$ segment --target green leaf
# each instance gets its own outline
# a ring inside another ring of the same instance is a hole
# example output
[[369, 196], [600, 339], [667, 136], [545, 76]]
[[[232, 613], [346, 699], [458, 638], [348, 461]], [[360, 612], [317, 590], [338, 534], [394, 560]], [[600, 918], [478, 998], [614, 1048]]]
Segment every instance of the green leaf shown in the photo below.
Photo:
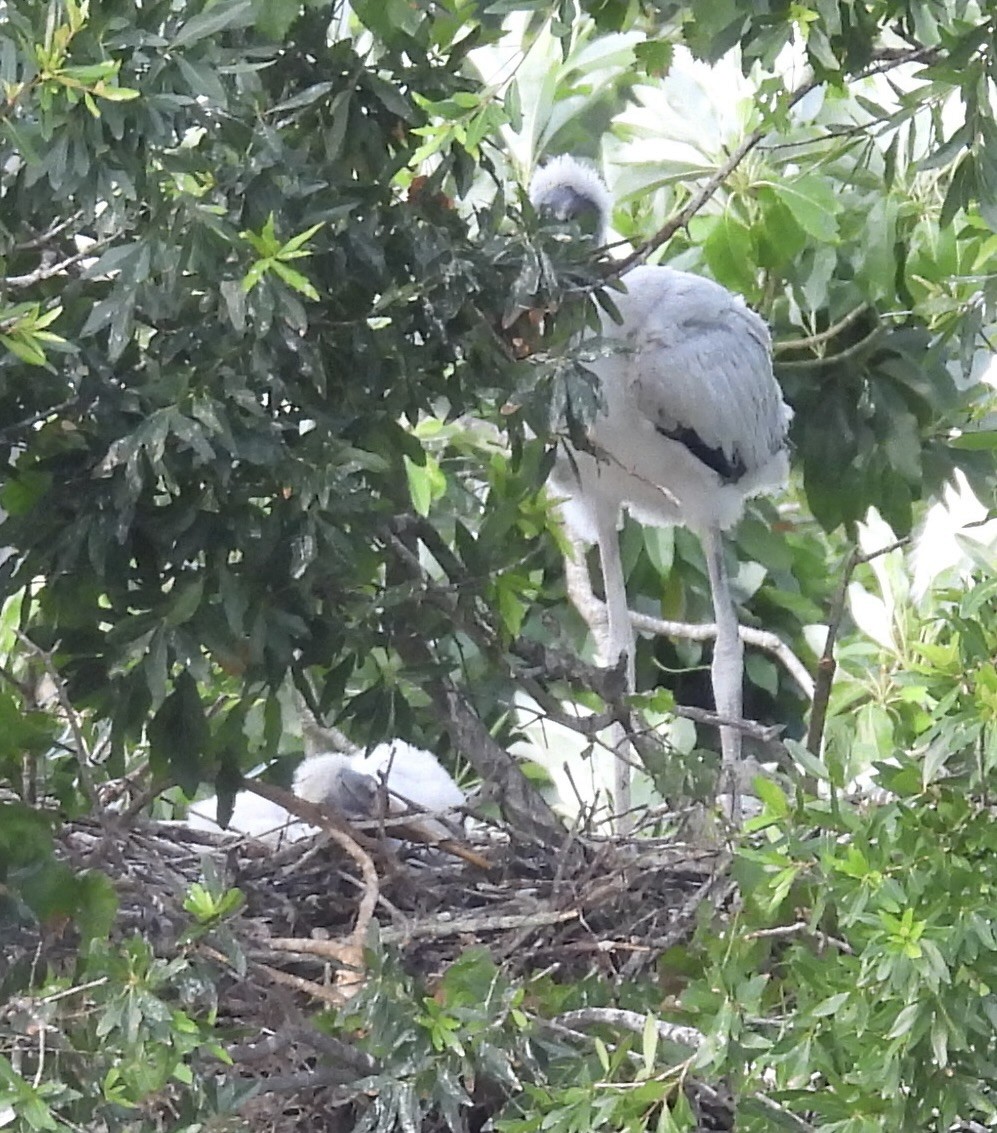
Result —
[[99, 83], [93, 88], [93, 94], [102, 99], [113, 102], [127, 102], [140, 97], [140, 91], [129, 88]]
[[907, 1005], [898, 1014], [886, 1037], [890, 1039], [901, 1038], [909, 1034], [924, 1009], [921, 1004], [915, 1002]]
[[756, 252], [752, 232], [728, 210], [716, 219], [703, 245], [703, 251], [711, 270], [717, 281], [734, 290], [752, 296], [757, 288], [754, 266], [756, 261]]
[[403, 459], [412, 504], [418, 514], [424, 517], [428, 516], [433, 496], [431, 480], [425, 465], [420, 466], [413, 463], [411, 459], [406, 455]]
[[301, 0], [253, 0], [253, 25], [264, 35], [276, 43], [281, 43], [298, 18], [301, 11]]
[[758, 797], [762, 800], [769, 812], [780, 818], [785, 818], [790, 814], [791, 808], [785, 793], [774, 781], [765, 776], [757, 776], [753, 782], [753, 788]]
[[446, 478], [435, 459], [426, 454], [423, 465], [417, 464], [404, 454], [403, 458], [411, 501], [418, 514], [428, 516], [433, 501], [441, 497], [446, 490]]
[[45, 354], [33, 339], [23, 335], [15, 336], [0, 334], [0, 342], [14, 355], [30, 365], [44, 366], [46, 362]]
[[244, 293], [249, 293], [260, 281], [273, 264], [272, 260], [267, 259], [265, 260], [260, 260], [253, 264], [241, 281], [241, 287]]
[[645, 40], [636, 44], [634, 48], [634, 54], [637, 62], [646, 74], [655, 79], [662, 79], [667, 75], [671, 68], [674, 56], [674, 44], [668, 39]]
[[982, 429], [975, 431], [962, 433], [947, 442], [949, 446], [966, 451], [989, 451], [997, 449], [997, 430]]
[[170, 626], [177, 626], [183, 624], [192, 618], [200, 605], [204, 590], [205, 580], [202, 575], [178, 587], [176, 593], [164, 619], [164, 624]]
[[215, 36], [226, 29], [234, 27], [244, 28], [252, 25], [254, 16], [252, 0], [216, 0], [215, 4], [206, 5], [204, 10], [188, 19], [173, 38], [171, 44], [172, 48], [188, 47], [206, 38]]
[[513, 78], [505, 89], [503, 101], [504, 110], [510, 126], [513, 131], [518, 133], [522, 128], [523, 116], [520, 89], [517, 81]]
[[167, 774], [191, 797], [195, 796], [201, 777], [201, 757], [206, 745], [208, 732], [203, 709], [196, 683], [188, 672], [182, 672], [174, 679], [174, 690], [166, 699], [149, 724], [147, 728], [152, 765], [162, 774]]
[[764, 182], [783, 203], [803, 230], [816, 240], [825, 243], [834, 243], [838, 237], [838, 227], [836, 215], [841, 207], [830, 182], [812, 175], [804, 175], [792, 181], [776, 182]]
[[279, 256], [283, 257], [290, 253], [300, 249], [319, 231], [324, 227], [324, 221], [313, 225], [301, 233], [293, 237], [283, 245], [278, 253]]
[[313, 285], [304, 275], [289, 267], [278, 259], [268, 261], [270, 269], [276, 274], [290, 287], [295, 291], [314, 301], [318, 301], [320, 297]]
[[672, 569], [675, 553], [675, 527], [654, 527], [648, 526], [643, 529], [644, 548], [653, 566], [660, 576], [667, 577]]
[[809, 1014], [815, 1018], [834, 1016], [847, 1004], [852, 995], [848, 990], [829, 996], [810, 1009]]

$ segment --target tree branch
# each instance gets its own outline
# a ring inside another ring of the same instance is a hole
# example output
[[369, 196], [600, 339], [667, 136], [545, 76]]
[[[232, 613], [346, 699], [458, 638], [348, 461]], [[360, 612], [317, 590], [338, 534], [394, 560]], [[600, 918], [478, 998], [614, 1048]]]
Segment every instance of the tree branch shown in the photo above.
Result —
[[[449, 677], [439, 672], [440, 667], [425, 640], [412, 634], [407, 640], [397, 642], [398, 651], [413, 663], [439, 675], [429, 678], [427, 689], [456, 749], [466, 756], [485, 781], [497, 790], [500, 808], [513, 826], [549, 845], [559, 843], [564, 837], [563, 826], [542, 796], [527, 780], [518, 762], [495, 741], [464, 694]], [[496, 651], [493, 636], [485, 627], [470, 622], [455, 595], [439, 586], [427, 576], [417, 555], [405, 542], [401, 534], [391, 530], [386, 537], [386, 547], [394, 552], [398, 564], [409, 578], [418, 583], [424, 596], [446, 612], [452, 622], [464, 629], [489, 653]], [[461, 566], [454, 561], [451, 569], [459, 570]], [[407, 535], [414, 539], [415, 533], [408, 529]]]
[[[678, 230], [687, 226], [691, 220], [715, 194], [731, 174], [760, 143], [768, 131], [767, 127], [759, 127], [745, 138], [721, 165], [693, 195], [682, 209], [674, 216], [653, 236], [639, 245], [630, 255], [611, 264], [607, 276], [608, 280], [619, 278], [634, 267], [645, 262], [651, 254], [666, 243]], [[821, 83], [817, 78], [812, 77], [792, 92], [786, 106], [788, 111]]]
[[[649, 1017], [632, 1011], [613, 1008], [592, 1007], [570, 1011], [556, 1017], [553, 1022], [572, 1028], [599, 1025], [609, 1025], [619, 1027], [642, 1035]], [[656, 1020], [655, 1027], [660, 1038], [670, 1041], [697, 1051], [706, 1040], [703, 1033], [693, 1028]]]
[[[4, 286], [14, 289], [26, 288], [64, 273], [67, 269], [85, 258], [92, 257], [101, 245], [96, 244], [83, 250], [77, 252], [58, 262], [54, 262], [55, 258], [54, 254], [48, 253], [43, 254], [42, 261], [34, 271], [18, 276], [7, 276], [2, 281]], [[106, 244], [110, 240], [102, 242]]]
[[15, 626], [14, 632], [17, 637], [33, 654], [39, 658], [47, 674], [52, 681], [60, 704], [64, 712], [74, 740], [74, 753], [79, 771], [80, 784], [95, 816], [100, 814], [100, 803], [90, 770], [91, 753], [83, 732], [80, 719], [69, 698], [64, 682], [53, 661], [52, 655], [34, 642]]
[[805, 337], [784, 340], [773, 343], [773, 353], [777, 355], [784, 352], [799, 350], [813, 350], [829, 341], [846, 329], [871, 307], [867, 302], [862, 302], [837, 321], [824, 330]]
[[827, 713], [836, 667], [834, 656], [834, 647], [844, 612], [848, 587], [853, 573], [856, 568], [894, 550], [901, 549], [909, 543], [909, 538], [903, 538], [867, 554], [860, 553], [857, 547], [853, 548], [844, 564], [840, 581], [830, 611], [827, 635], [823, 652], [818, 664], [811, 716], [806, 737], [806, 749], [816, 757], [820, 756]]
[[51, 227], [36, 236], [15, 244], [15, 251], [27, 251], [43, 246], [67, 229], [82, 219], [83, 215], [82, 211], [78, 211], [68, 217], [57, 222]]
[[[629, 256], [607, 265], [606, 279], [618, 279], [636, 266], [647, 261], [650, 255], [666, 243], [680, 229], [686, 227], [691, 219], [698, 213], [743, 161], [760, 143], [768, 132], [768, 128], [763, 124], [746, 137], [721, 165], [693, 195], [682, 209], [653, 236], [639, 245]], [[910, 51], [884, 50], [876, 54], [876, 62], [854, 76], [856, 81], [910, 62], [929, 62], [938, 57], [936, 49], [922, 47]], [[813, 90], [822, 85], [823, 81], [812, 76], [791, 92], [784, 110], [789, 111]]]
[[[576, 546], [576, 555], [565, 557], [565, 577], [569, 597], [599, 643], [606, 623], [605, 604], [595, 596], [584, 559]], [[744, 643], [761, 649], [773, 655], [785, 668], [808, 699], [813, 699], [814, 681], [806, 667], [785, 642], [774, 633], [753, 627], [739, 625], [739, 635]], [[687, 640], [704, 641], [714, 639], [717, 633], [716, 623], [686, 623], [661, 619], [629, 610], [629, 616], [633, 628], [659, 636], [683, 638]]]
[[837, 353], [805, 359], [784, 361], [779, 364], [781, 369], [791, 369], [797, 371], [816, 370], [850, 360], [868, 349], [883, 333], [883, 327], [877, 323], [870, 332], [861, 339]]

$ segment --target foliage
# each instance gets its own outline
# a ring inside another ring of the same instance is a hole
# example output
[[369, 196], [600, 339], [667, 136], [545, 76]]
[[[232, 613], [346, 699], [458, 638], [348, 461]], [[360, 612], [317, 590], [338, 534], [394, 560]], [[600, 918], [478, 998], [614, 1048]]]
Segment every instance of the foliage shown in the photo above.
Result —
[[[538, 645], [580, 655], [591, 643], [565, 601], [557, 530], [541, 490], [558, 435], [577, 430], [597, 401], [575, 331], [594, 320], [600, 274], [590, 245], [548, 232], [515, 188], [545, 153], [603, 155], [616, 197], [615, 231], [647, 252], [738, 289], [774, 326], [778, 374], [794, 410], [795, 479], [786, 502], [754, 504], [732, 540], [743, 619], [776, 631], [812, 663], [812, 625], [840, 617], [840, 649], [818, 799], [759, 786], [765, 805], [736, 861], [744, 905], [731, 917], [706, 909], [697, 939], [665, 954], [659, 986], [516, 984], [475, 954], [423, 989], [381, 956], [354, 1014], [328, 1023], [365, 1044], [383, 1068], [363, 1127], [381, 1130], [440, 1120], [459, 1130], [486, 1079], [488, 1112], [504, 1129], [692, 1127], [709, 1090], [731, 1089], [741, 1129], [950, 1128], [957, 1120], [992, 1122], [993, 935], [988, 799], [995, 756], [995, 577], [984, 555], [970, 589], [939, 590], [919, 606], [903, 591], [901, 554], [858, 571], [847, 609], [832, 609], [840, 565], [872, 505], [902, 538], [958, 468], [988, 502], [994, 491], [993, 389], [975, 381], [994, 320], [997, 162], [995, 17], [988, 6], [932, 3], [656, 4], [618, 0], [419, 1], [151, 0], [147, 3], [8, 0], [0, 30], [0, 397], [3, 621], [0, 631], [0, 936], [70, 928], [80, 943], [66, 969], [0, 975], [0, 1126], [153, 1128], [164, 1096], [180, 1106], [176, 1127], [237, 1108], [238, 1092], [214, 1086], [213, 998], [196, 968], [114, 935], [112, 890], [99, 870], [73, 875], [53, 848], [58, 823], [169, 785], [231, 794], [243, 770], [300, 749], [293, 692], [363, 743], [399, 735], [489, 771], [488, 732], [511, 739], [507, 707], [517, 686], [536, 679], [558, 696], [596, 704], [593, 690], [536, 664]], [[705, 564], [694, 537], [626, 526], [622, 547], [633, 602], [643, 613], [709, 619]], [[699, 1028], [705, 1041], [691, 1054], [643, 1033], [570, 1042], [546, 1024], [564, 1009], [616, 1001]], [[669, 685], [680, 704], [704, 698], [702, 643], [643, 638], [641, 686]], [[806, 705], [781, 665], [750, 655], [748, 712], [802, 735]], [[189, 895], [190, 941], [220, 932], [240, 899], [207, 881]], [[867, 810], [842, 795], [874, 763], [893, 798]], [[868, 635], [869, 596], [887, 611], [888, 633]], [[667, 780], [692, 779], [699, 750]], [[471, 744], [458, 701], [482, 727]]]
[[234, 1082], [218, 1085], [210, 1068], [229, 1061], [213, 1033], [213, 989], [183, 956], [167, 961], [155, 958], [150, 942], [134, 937], [121, 941], [93, 940], [80, 950], [76, 965], [60, 976], [53, 975], [34, 984], [32, 974], [18, 968], [5, 972], [0, 987], [6, 1006], [0, 1018], [0, 1120], [17, 1130], [53, 1130], [77, 1127], [134, 1130], [159, 1127], [168, 1112], [174, 1129], [197, 1129], [200, 1113], [232, 1114], [246, 1095]]

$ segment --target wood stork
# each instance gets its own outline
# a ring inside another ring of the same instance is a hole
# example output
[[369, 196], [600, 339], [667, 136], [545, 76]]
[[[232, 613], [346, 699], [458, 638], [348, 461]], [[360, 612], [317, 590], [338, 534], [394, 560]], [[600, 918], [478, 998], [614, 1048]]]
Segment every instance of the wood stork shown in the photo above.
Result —
[[[331, 806], [349, 818], [368, 818], [376, 815], [378, 794], [382, 781], [387, 791], [392, 812], [404, 811], [410, 803], [424, 810], [439, 813], [456, 809], [466, 802], [465, 794], [433, 754], [400, 740], [393, 740], [378, 745], [367, 753], [325, 752], [308, 757], [298, 766], [293, 783], [294, 793], [307, 801]], [[236, 796], [232, 815], [228, 827], [229, 831], [251, 835], [274, 846], [317, 834], [317, 829], [292, 817], [284, 808], [249, 791], [240, 791]], [[194, 804], [189, 810], [186, 824], [194, 828], [217, 830], [217, 798], [212, 797]], [[427, 827], [434, 833], [445, 838], [447, 831], [441, 825], [428, 822]]]
[[[765, 323], [737, 296], [712, 280], [668, 267], [641, 265], [624, 275], [625, 293], [611, 293], [621, 321], [603, 314], [601, 337], [609, 352], [590, 365], [601, 385], [602, 405], [587, 434], [594, 452], [569, 449], [558, 457], [551, 479], [569, 529], [581, 543], [598, 545], [606, 598], [609, 659], [625, 654], [628, 689], [635, 691], [634, 644], [617, 536], [624, 508], [645, 525], [683, 524], [696, 532], [703, 544], [717, 627], [711, 674], [717, 714], [728, 721], [742, 718], [743, 651], [725, 564], [722, 533], [738, 521], [747, 498], [780, 489], [788, 476], [787, 429], [792, 415], [772, 371], [770, 334]], [[567, 155], [553, 160], [535, 174], [528, 193], [536, 211], [564, 222], [579, 220], [604, 244], [610, 219], [611, 199], [603, 179], [594, 169]], [[735, 727], [721, 727], [723, 763], [728, 779], [740, 755], [741, 733]]]

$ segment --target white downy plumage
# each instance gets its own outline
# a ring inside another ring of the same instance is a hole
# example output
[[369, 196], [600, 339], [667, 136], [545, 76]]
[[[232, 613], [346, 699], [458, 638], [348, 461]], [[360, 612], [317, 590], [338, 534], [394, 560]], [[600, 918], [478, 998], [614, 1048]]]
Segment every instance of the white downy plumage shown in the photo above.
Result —
[[[430, 812], [443, 813], [463, 806], [465, 794], [433, 754], [400, 740], [394, 740], [376, 746], [368, 753], [360, 752], [350, 755], [338, 752], [323, 753], [306, 758], [298, 767], [294, 780], [294, 793], [307, 801], [328, 805], [353, 818], [370, 817], [373, 813], [382, 778], [395, 809], [402, 811], [409, 804]], [[228, 831], [253, 836], [271, 845], [279, 845], [316, 834], [318, 829], [295, 819], [283, 808], [247, 791], [241, 791], [236, 796]], [[210, 797], [195, 804], [189, 810], [187, 824], [197, 829], [217, 830], [217, 797]], [[426, 823], [435, 834], [446, 835], [442, 825]]]
[[[722, 533], [740, 518], [746, 498], [780, 489], [788, 474], [786, 436], [791, 414], [772, 371], [770, 334], [765, 323], [737, 296], [711, 280], [663, 266], [643, 265], [622, 277], [627, 292], [611, 294], [622, 321], [602, 315], [602, 340], [611, 351], [590, 365], [600, 381], [604, 405], [588, 431], [596, 455], [573, 450], [560, 456], [551, 478], [554, 493], [562, 498], [565, 523], [578, 540], [599, 546], [608, 613], [608, 659], [626, 655], [629, 689], [634, 690], [634, 647], [617, 536], [624, 507], [640, 522], [657, 526], [679, 523], [695, 530], [703, 543], [718, 628], [711, 673], [717, 710], [724, 719], [742, 718], [743, 651], [724, 561]], [[612, 200], [597, 171], [571, 157], [559, 157], [535, 174], [529, 196], [538, 211], [564, 221], [595, 216], [599, 243], [605, 240]], [[724, 764], [732, 765], [740, 756], [740, 731], [721, 728]]]

